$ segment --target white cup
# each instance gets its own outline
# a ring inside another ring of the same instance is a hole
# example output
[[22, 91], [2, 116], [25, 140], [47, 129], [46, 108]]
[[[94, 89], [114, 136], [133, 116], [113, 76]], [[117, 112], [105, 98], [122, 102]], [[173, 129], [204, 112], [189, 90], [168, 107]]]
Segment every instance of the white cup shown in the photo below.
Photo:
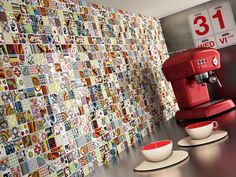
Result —
[[153, 143], [146, 145], [141, 148], [141, 151], [146, 159], [146, 160], [154, 162], [157, 162], [162, 161], [166, 159], [170, 156], [172, 152], [173, 144], [171, 140], [164, 140], [160, 141], [154, 142]]
[[203, 121], [205, 122], [200, 122], [189, 125], [186, 127], [185, 128], [186, 133], [191, 137], [194, 139], [202, 139], [206, 138], [212, 134], [213, 129], [218, 127], [218, 123], [215, 121]]

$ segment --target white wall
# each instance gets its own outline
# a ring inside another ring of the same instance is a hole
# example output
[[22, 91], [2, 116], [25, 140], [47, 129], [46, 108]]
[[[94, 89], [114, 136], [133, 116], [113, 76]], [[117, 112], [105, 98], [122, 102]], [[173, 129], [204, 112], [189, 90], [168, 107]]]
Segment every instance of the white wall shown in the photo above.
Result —
[[99, 4], [108, 6], [113, 8], [118, 9], [126, 10], [130, 12], [140, 13], [151, 16], [159, 18], [161, 18], [172, 14], [195, 6], [211, 0], [85, 0], [86, 2], [95, 3], [95, 2]]

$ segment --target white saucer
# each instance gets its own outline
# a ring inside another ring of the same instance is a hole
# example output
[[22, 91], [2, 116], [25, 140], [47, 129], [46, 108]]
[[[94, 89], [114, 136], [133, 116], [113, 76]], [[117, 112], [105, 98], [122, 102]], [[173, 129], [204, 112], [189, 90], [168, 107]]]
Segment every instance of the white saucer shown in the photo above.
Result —
[[211, 135], [209, 137], [202, 139], [198, 140], [192, 139], [192, 138], [188, 136], [189, 137], [184, 138], [178, 142], [178, 145], [184, 147], [196, 146], [205, 144], [213, 142], [221, 139], [227, 136], [227, 131], [213, 131]]
[[142, 172], [156, 170], [168, 167], [176, 164], [184, 160], [188, 157], [188, 152], [179, 150], [174, 150], [171, 156], [167, 159], [163, 161], [158, 162], [154, 162], [144, 161], [133, 170], [136, 171]]

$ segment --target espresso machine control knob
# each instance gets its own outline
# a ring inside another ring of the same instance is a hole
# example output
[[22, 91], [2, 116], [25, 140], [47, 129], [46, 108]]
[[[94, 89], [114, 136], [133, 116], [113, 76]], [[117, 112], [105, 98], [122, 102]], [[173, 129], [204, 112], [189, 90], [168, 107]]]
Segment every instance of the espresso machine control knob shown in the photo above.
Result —
[[217, 57], [214, 57], [212, 61], [213, 65], [216, 66], [218, 65], [219, 61]]
[[216, 76], [213, 76], [209, 77], [209, 82], [212, 83], [216, 83], [217, 81], [217, 77]]

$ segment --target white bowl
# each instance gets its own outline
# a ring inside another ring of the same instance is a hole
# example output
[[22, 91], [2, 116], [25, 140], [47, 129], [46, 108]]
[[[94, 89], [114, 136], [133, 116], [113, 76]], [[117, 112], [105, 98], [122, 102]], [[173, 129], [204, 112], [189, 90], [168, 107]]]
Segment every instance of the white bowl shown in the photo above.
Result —
[[212, 134], [213, 129], [218, 127], [218, 123], [215, 121], [205, 121], [203, 122], [195, 123], [190, 125], [186, 127], [185, 128], [186, 133], [191, 137], [194, 139], [202, 139], [206, 138]]
[[155, 162], [162, 161], [166, 159], [170, 156], [172, 152], [173, 144], [171, 140], [164, 140], [160, 141], [154, 142], [153, 143], [146, 145], [145, 146], [141, 148], [141, 151], [144, 156], [146, 160]]

